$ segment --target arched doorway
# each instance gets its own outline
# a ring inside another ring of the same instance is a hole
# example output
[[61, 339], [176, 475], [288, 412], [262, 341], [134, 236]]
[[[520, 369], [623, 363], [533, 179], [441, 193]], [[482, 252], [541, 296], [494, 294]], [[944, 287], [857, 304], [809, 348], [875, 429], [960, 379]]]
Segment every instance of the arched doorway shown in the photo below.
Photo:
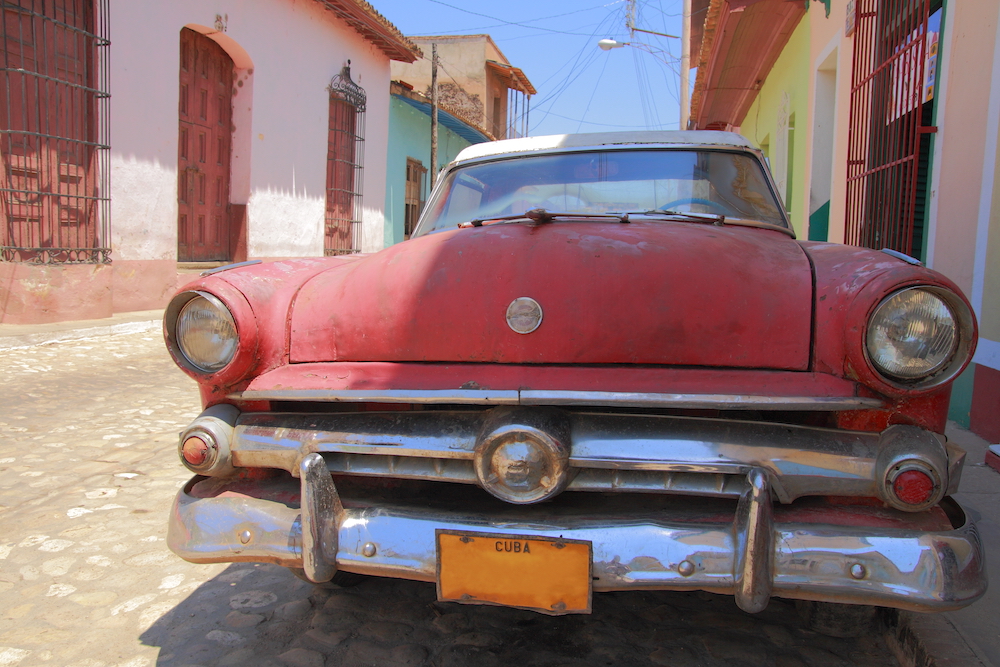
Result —
[[223, 48], [208, 37], [185, 27], [180, 34], [179, 119], [178, 154], [178, 262], [231, 260], [229, 209], [231, 160], [233, 61]]

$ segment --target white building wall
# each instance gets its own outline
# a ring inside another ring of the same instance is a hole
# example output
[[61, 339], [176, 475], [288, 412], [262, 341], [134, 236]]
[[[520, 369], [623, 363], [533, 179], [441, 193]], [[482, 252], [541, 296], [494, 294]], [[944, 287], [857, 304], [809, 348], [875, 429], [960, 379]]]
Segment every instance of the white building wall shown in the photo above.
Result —
[[389, 60], [383, 53], [313, 0], [218, 0], [208, 5], [198, 0], [111, 0], [111, 48], [112, 244], [115, 260], [177, 259], [176, 167], [177, 163], [179, 46], [180, 30], [186, 26], [213, 37], [232, 55], [238, 70], [234, 107], [233, 173], [230, 202], [248, 205], [248, 252], [251, 257], [321, 256], [323, 247], [323, 210], [327, 146], [328, 84], [349, 58], [354, 81], [364, 88], [368, 96], [363, 194], [365, 239], [380, 236], [383, 226], [389, 98]]

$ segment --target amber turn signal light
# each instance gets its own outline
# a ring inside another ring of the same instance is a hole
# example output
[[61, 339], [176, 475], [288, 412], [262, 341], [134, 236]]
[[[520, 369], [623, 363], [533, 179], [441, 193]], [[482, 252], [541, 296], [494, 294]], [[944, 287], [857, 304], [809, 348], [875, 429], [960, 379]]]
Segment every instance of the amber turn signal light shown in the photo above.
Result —
[[182, 455], [186, 462], [193, 466], [199, 466], [203, 464], [208, 457], [210, 449], [208, 444], [201, 438], [193, 435], [185, 440], [182, 447]]

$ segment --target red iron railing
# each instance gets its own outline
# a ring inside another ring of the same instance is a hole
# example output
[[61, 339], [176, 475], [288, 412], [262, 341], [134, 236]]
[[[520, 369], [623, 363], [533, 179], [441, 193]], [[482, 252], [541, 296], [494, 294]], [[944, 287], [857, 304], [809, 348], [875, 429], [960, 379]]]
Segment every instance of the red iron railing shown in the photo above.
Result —
[[918, 196], [924, 196], [917, 186], [921, 134], [935, 130], [923, 124], [922, 106], [926, 99], [925, 66], [930, 0], [855, 0], [855, 34], [850, 105], [845, 243], [878, 249], [889, 248], [909, 254], [914, 254], [914, 228]]

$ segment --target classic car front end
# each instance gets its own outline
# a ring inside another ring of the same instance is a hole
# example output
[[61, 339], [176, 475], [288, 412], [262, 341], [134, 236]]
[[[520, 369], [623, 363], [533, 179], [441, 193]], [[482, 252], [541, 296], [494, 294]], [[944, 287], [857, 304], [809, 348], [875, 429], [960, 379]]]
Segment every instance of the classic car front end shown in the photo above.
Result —
[[952, 380], [967, 366], [975, 345], [977, 323], [957, 286], [906, 257], [847, 246], [796, 241], [758, 152], [737, 135], [712, 131], [526, 138], [471, 147], [444, 170], [413, 239], [373, 255], [276, 262], [217, 271], [183, 288], [169, 304], [164, 323], [168, 348], [179, 366], [200, 383], [205, 410], [181, 435], [178, 454], [196, 475], [178, 494], [169, 525], [169, 546], [189, 562], [265, 561], [285, 565], [313, 582], [330, 581], [338, 571], [436, 582], [440, 600], [511, 605], [554, 614], [589, 612], [592, 592], [637, 589], [702, 590], [731, 594], [745, 611], [762, 611], [771, 596], [931, 611], [959, 608], [980, 598], [986, 585], [982, 548], [975, 526], [952, 496], [958, 487], [965, 454], [943, 436]]

